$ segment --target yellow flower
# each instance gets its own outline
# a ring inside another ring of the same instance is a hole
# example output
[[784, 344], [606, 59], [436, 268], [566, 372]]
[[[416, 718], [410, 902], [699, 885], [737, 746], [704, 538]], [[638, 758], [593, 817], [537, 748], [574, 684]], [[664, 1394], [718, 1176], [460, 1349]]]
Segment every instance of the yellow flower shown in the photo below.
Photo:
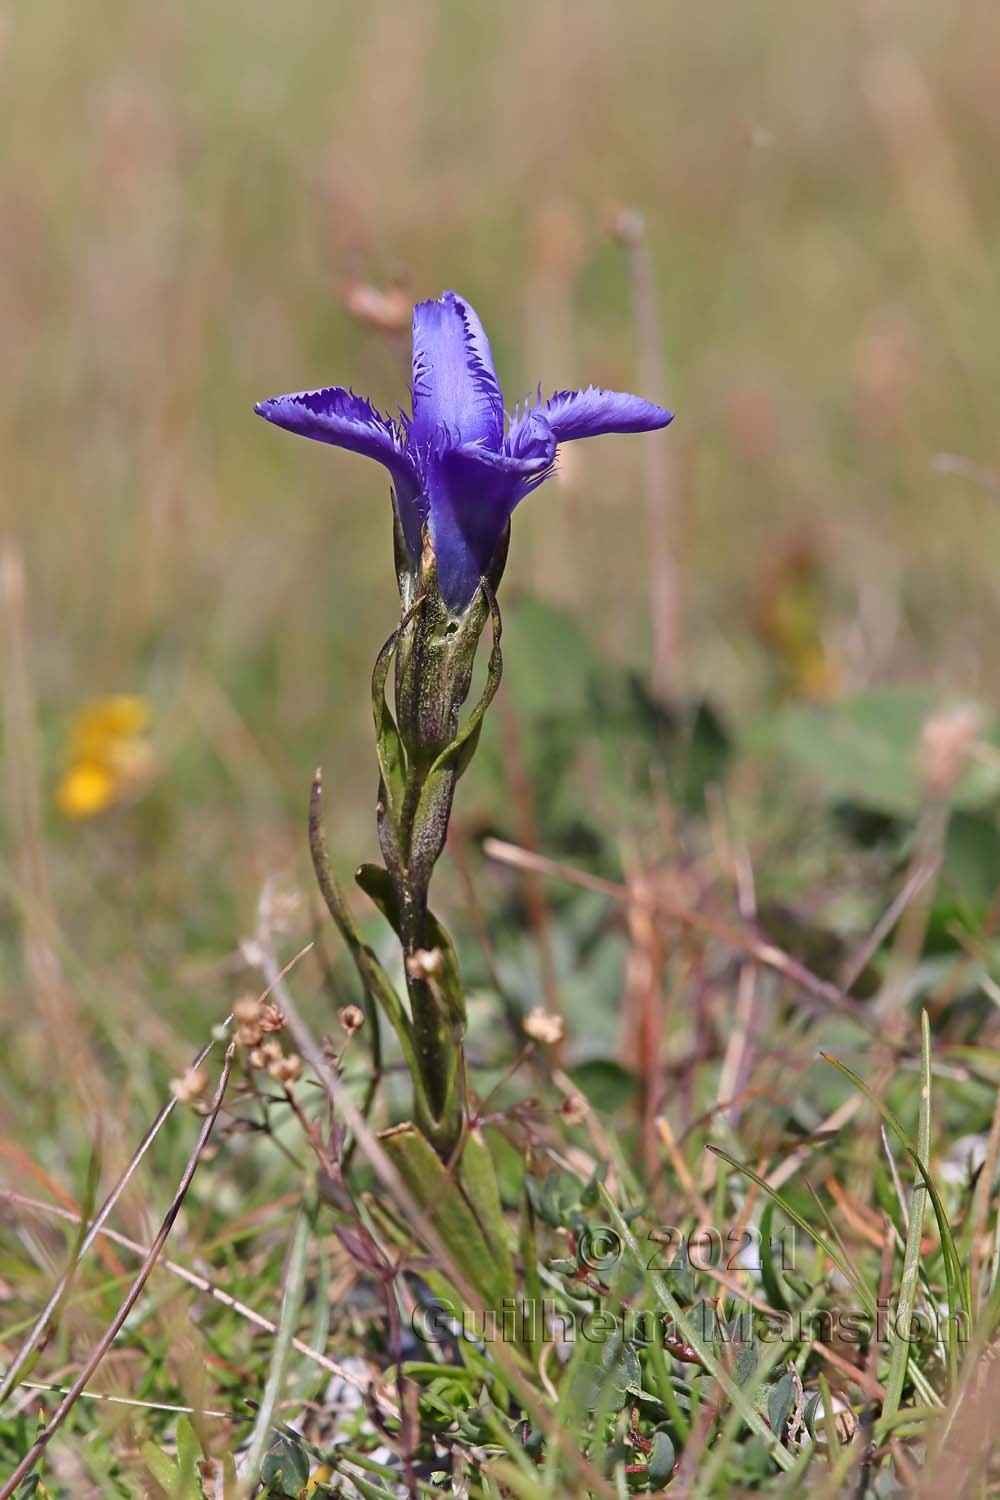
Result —
[[68, 817], [76, 819], [88, 818], [101, 812], [115, 800], [115, 780], [108, 768], [96, 762], [81, 761], [69, 767], [59, 782], [56, 793], [56, 799], [59, 809]]
[[109, 745], [117, 741], [132, 739], [142, 735], [149, 729], [150, 711], [146, 700], [136, 696], [114, 695], [94, 700], [80, 711], [73, 725], [72, 740], [73, 753], [81, 757], [90, 753], [103, 754]]
[[115, 695], [94, 700], [82, 709], [75, 719], [70, 736], [69, 763], [56, 789], [55, 800], [61, 812], [71, 819], [85, 819], [97, 815], [148, 780], [154, 767], [154, 754], [146, 736], [150, 720], [149, 704], [139, 696]]

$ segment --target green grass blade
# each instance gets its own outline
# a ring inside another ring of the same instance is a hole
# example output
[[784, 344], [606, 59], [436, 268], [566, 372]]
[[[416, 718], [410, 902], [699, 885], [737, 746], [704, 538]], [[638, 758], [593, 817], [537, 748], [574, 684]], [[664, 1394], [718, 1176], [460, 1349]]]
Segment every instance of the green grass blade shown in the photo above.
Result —
[[313, 1216], [310, 1201], [303, 1201], [293, 1231], [285, 1275], [279, 1319], [267, 1378], [250, 1441], [244, 1472], [248, 1485], [256, 1482], [270, 1441], [276, 1414], [284, 1387], [289, 1357], [303, 1300]]
[[741, 1162], [718, 1146], [708, 1144], [707, 1149], [726, 1160], [728, 1164], [751, 1179], [800, 1228], [810, 1237], [851, 1284], [864, 1303], [867, 1312], [874, 1318], [877, 1310], [875, 1300], [863, 1280], [846, 1259], [840, 1250], [817, 1232], [815, 1228], [762, 1177], [745, 1163]]
[[[921, 1240], [928, 1192], [921, 1180], [915, 1186], [910, 1209], [898, 1303], [898, 1320], [904, 1329], [909, 1328], [919, 1279]], [[923, 1162], [929, 1161], [931, 1130], [931, 1050], [928, 1012], [923, 1011], [921, 1017], [921, 1087], [917, 1149]], [[893, 1342], [881, 1422], [891, 1422], [898, 1410], [908, 1366], [910, 1345], [906, 1339], [897, 1336]]]
[[874, 1093], [866, 1083], [846, 1065], [824, 1051], [819, 1054], [853, 1083], [873, 1105], [908, 1153], [918, 1170], [932, 1202], [941, 1240], [948, 1289], [950, 1321], [952, 1333], [957, 1333], [956, 1315], [960, 1306], [971, 1324], [972, 1312], [967, 1279], [942, 1200], [924, 1162], [909, 1140], [898, 1118]]

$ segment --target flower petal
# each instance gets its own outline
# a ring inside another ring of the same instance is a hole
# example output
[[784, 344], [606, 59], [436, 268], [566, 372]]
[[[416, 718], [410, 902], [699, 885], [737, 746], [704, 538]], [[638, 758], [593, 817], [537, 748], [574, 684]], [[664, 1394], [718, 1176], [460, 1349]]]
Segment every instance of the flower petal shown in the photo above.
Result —
[[267, 420], [294, 433], [341, 447], [379, 461], [389, 470], [399, 490], [408, 493], [419, 488], [419, 479], [395, 425], [375, 409], [369, 401], [349, 390], [335, 387], [319, 390], [298, 392], [262, 401], [255, 406], [256, 412]]
[[[545, 403], [535, 410], [546, 418], [558, 442], [568, 441], [608, 433], [627, 433], [653, 430], [664, 427], [672, 420], [672, 413], [662, 407], [634, 395], [606, 390], [592, 386], [581, 391], [558, 391]], [[515, 437], [513, 430], [507, 440]]]
[[410, 443], [422, 450], [436, 440], [438, 432], [446, 432], [455, 444], [479, 442], [495, 451], [500, 448], [503, 431], [503, 397], [495, 372], [488, 340], [476, 312], [453, 292], [446, 292], [440, 300], [417, 303], [413, 315], [413, 420], [410, 430]]
[[438, 582], [443, 598], [452, 609], [461, 610], [471, 601], [499, 546], [515, 505], [550, 475], [556, 447], [551, 437], [547, 451], [524, 458], [494, 453], [475, 444], [445, 449], [433, 458], [427, 469], [428, 521], [432, 546], [437, 560]]

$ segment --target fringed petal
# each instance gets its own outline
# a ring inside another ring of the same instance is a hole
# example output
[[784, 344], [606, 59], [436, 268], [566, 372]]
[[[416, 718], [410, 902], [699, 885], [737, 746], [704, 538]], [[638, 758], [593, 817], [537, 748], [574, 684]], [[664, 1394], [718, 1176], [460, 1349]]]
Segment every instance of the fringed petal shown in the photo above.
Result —
[[347, 389], [335, 387], [286, 395], [258, 402], [254, 410], [267, 420], [292, 432], [355, 452], [380, 462], [389, 470], [398, 489], [410, 493], [420, 489], [420, 481], [414, 464], [406, 451], [399, 429], [364, 398]]
[[664, 427], [672, 420], [672, 413], [664, 408], [634, 395], [606, 390], [592, 386], [582, 390], [557, 392], [531, 415], [540, 414], [548, 421], [558, 443], [602, 434], [643, 432]]
[[440, 300], [417, 303], [413, 315], [413, 418], [409, 434], [410, 444], [424, 451], [444, 433], [457, 445], [478, 442], [495, 451], [500, 448], [503, 432], [503, 397], [495, 372], [488, 340], [476, 312], [453, 292], [447, 292]]

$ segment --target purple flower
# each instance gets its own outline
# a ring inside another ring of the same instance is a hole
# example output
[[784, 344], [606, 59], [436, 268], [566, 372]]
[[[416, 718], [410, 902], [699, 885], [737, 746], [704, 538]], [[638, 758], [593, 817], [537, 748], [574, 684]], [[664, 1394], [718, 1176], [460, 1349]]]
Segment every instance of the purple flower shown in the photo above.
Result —
[[451, 291], [439, 300], [419, 303], [413, 310], [412, 419], [401, 413], [398, 421], [383, 415], [365, 399], [341, 387], [291, 394], [259, 402], [255, 411], [282, 428], [377, 459], [390, 472], [401, 527], [415, 569], [422, 554], [422, 529], [426, 525], [436, 559], [440, 592], [450, 609], [461, 611], [470, 602], [501, 541], [515, 506], [552, 473], [558, 443], [601, 434], [646, 431], [666, 426], [672, 413], [636, 396], [594, 388], [556, 392], [549, 401], [517, 409], [508, 423], [486, 333], [473, 308]]

